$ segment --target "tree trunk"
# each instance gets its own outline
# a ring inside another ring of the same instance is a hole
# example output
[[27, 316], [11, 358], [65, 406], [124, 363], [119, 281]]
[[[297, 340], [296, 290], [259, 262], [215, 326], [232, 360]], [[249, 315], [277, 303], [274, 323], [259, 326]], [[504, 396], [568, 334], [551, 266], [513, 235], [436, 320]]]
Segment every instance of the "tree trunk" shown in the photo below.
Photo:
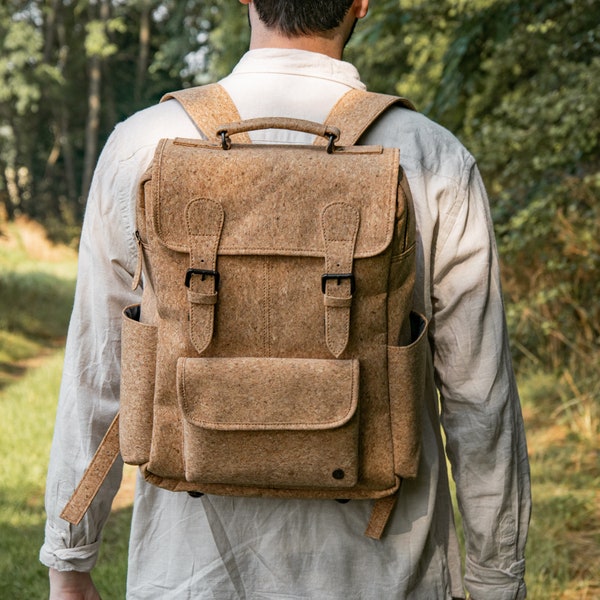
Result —
[[46, 13], [44, 39], [44, 63], [50, 63], [51, 61], [56, 30], [56, 25], [59, 6], [59, 0], [52, 0], [50, 3], [50, 8]]
[[99, 56], [95, 55], [90, 58], [89, 63], [88, 112], [85, 135], [85, 144], [84, 159], [81, 192], [81, 199], [85, 202], [89, 192], [91, 181], [96, 160], [98, 135], [100, 118], [101, 96], [101, 60]]
[[[87, 198], [91, 184], [94, 169], [97, 158], [98, 135], [100, 123], [101, 101], [102, 66], [102, 58], [100, 54], [94, 54], [89, 58], [88, 69], [88, 75], [89, 79], [88, 90], [88, 112], [86, 126], [84, 159], [81, 192], [81, 198], [84, 203]], [[110, 7], [108, 0], [100, 0], [99, 5], [100, 11], [99, 18], [102, 23], [106, 23], [109, 17]]]
[[61, 111], [61, 140], [64, 162], [66, 186], [68, 199], [75, 204], [77, 200], [77, 196], [76, 171], [74, 154], [71, 142], [71, 135], [69, 123], [69, 113], [64, 106]]
[[140, 105], [142, 100], [148, 65], [150, 50], [151, 22], [151, 0], [144, 0], [141, 5], [139, 37], [139, 48], [136, 72], [136, 76], [134, 92], [134, 99], [136, 106]]
[[14, 220], [14, 209], [9, 190], [9, 182], [6, 175], [7, 171], [7, 165], [0, 161], [0, 178], [2, 182], [0, 186], [0, 223], [2, 223], [5, 217], [9, 221]]

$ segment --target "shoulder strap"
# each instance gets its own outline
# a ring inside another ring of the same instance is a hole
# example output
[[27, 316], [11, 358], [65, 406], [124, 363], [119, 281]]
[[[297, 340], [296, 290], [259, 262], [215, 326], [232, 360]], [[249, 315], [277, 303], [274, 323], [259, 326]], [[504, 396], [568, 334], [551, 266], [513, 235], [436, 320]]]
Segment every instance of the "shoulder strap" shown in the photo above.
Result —
[[[236, 122], [241, 120], [238, 110], [226, 90], [220, 84], [211, 84], [184, 89], [168, 93], [161, 98], [160, 103], [173, 99], [178, 101], [201, 132], [208, 138], [214, 137], [219, 127], [226, 123]], [[244, 133], [238, 138], [241, 143], [250, 143], [250, 137]]]
[[[338, 127], [342, 133], [338, 142], [342, 146], [349, 146], [355, 144], [368, 127], [391, 106], [396, 105], [415, 111], [415, 106], [405, 98], [353, 89], [342, 96], [334, 106], [325, 121], [325, 125], [332, 125]], [[315, 144], [321, 145], [327, 142], [322, 139], [316, 139]]]

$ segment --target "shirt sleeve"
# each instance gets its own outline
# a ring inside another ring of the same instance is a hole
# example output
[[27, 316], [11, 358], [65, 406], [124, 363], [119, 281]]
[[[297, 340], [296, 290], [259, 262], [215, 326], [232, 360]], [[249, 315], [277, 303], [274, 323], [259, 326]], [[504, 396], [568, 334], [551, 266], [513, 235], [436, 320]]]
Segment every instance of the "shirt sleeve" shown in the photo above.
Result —
[[121, 134], [119, 125], [109, 139], [98, 161], [87, 204], [80, 242], [77, 286], [68, 335], [63, 373], [46, 487], [46, 535], [39, 559], [47, 566], [60, 570], [90, 571], [96, 562], [102, 528], [110, 513], [111, 504], [120, 484], [123, 463], [118, 459], [81, 523], [75, 527], [59, 517], [119, 407], [121, 310], [126, 306], [139, 301], [139, 293], [131, 290], [132, 275], [136, 267], [135, 220], [135, 196], [140, 166], [138, 157], [120, 158]]
[[525, 598], [524, 553], [531, 505], [528, 459], [520, 403], [511, 361], [500, 282], [498, 259], [487, 196], [476, 165], [470, 164], [449, 215], [445, 232], [441, 230], [433, 261], [432, 288], [433, 316], [431, 325], [436, 381], [441, 397], [442, 422], [447, 440], [447, 452], [456, 484], [459, 509], [463, 519], [467, 557], [465, 585], [474, 599], [511, 600]]

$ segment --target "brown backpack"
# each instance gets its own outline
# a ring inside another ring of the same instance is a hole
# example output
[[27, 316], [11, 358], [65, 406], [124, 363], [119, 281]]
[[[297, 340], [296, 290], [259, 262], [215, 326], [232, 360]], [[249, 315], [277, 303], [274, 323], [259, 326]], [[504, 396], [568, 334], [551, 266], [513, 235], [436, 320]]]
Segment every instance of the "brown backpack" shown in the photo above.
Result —
[[[324, 124], [288, 119], [260, 119], [241, 122], [228, 94], [217, 84], [170, 94], [180, 102], [202, 130], [216, 132], [207, 139], [161, 139], [152, 164], [141, 183], [136, 207], [140, 263], [134, 286], [145, 276], [142, 303], [125, 309], [123, 318], [120, 422], [116, 419], [62, 517], [75, 524], [80, 521], [119, 449], [125, 463], [139, 465], [148, 481], [169, 490], [224, 495], [335, 499], [376, 499], [366, 534], [379, 539], [392, 510], [402, 478], [416, 477], [420, 450], [420, 407], [423, 395], [427, 322], [411, 310], [415, 275], [415, 218], [407, 182], [399, 165], [399, 149], [354, 145], [366, 128], [390, 105], [406, 102], [393, 97], [352, 90], [341, 99]], [[303, 130], [318, 136], [314, 146], [251, 144], [247, 131], [268, 128]]]

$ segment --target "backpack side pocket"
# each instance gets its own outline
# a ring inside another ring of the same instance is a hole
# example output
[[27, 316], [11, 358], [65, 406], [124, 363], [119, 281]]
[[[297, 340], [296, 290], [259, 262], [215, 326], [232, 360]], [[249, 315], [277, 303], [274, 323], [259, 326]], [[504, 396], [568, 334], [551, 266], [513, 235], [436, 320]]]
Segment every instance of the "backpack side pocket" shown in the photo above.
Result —
[[121, 394], [120, 399], [120, 447], [123, 460], [129, 464], [140, 465], [148, 462], [151, 442], [153, 421], [153, 406], [155, 382], [157, 335], [157, 327], [139, 322], [140, 305], [133, 305], [123, 311], [122, 322]]
[[411, 326], [411, 343], [403, 346], [388, 346], [388, 378], [395, 472], [398, 476], [406, 478], [417, 477], [421, 443], [421, 412], [423, 403], [427, 341], [427, 320], [420, 314], [412, 312], [410, 316]]

